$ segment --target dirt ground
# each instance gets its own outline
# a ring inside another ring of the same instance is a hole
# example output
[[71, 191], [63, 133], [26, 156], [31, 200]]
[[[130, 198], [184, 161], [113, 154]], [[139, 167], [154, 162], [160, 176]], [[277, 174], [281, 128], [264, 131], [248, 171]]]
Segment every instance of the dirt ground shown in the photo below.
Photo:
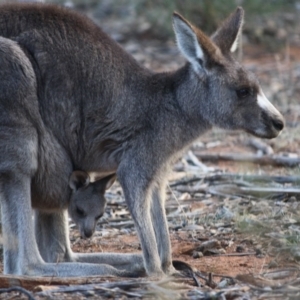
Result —
[[[197, 272], [201, 273], [204, 278], [212, 278], [213, 283], [209, 287], [209, 291], [226, 289], [231, 292], [235, 289], [241, 293], [237, 296], [226, 296], [215, 299], [300, 299], [299, 282], [300, 234], [299, 193], [284, 192], [261, 196], [212, 193], [214, 186], [223, 184], [222, 180], [218, 182], [211, 180], [211, 176], [218, 174], [258, 175], [267, 178], [274, 175], [283, 177], [299, 175], [299, 163], [293, 166], [252, 163], [245, 161], [203, 160], [206, 170], [194, 163], [187, 153], [175, 166], [170, 178], [166, 205], [174, 260], [179, 260], [187, 263]], [[286, 129], [277, 139], [265, 141], [258, 140], [262, 144], [257, 145], [257, 139], [241, 132], [232, 132], [216, 129], [202, 136], [192, 149], [192, 153], [201, 160], [201, 154], [231, 154], [264, 155], [272, 157], [276, 155], [294, 158], [300, 157], [300, 137], [299, 133], [300, 119], [300, 46], [289, 46], [277, 53], [269, 53], [262, 47], [247, 45], [243, 53], [243, 63], [257, 74], [267, 96], [283, 114], [286, 120]], [[139, 242], [132, 222], [126, 207], [120, 187], [116, 183], [107, 193], [108, 204], [104, 218], [100, 220], [95, 234], [91, 239], [85, 240], [81, 239], [77, 229], [70, 222], [70, 237], [73, 250], [77, 252], [113, 252], [128, 253], [141, 252]], [[183, 63], [183, 59], [179, 56], [174, 43], [164, 43], [153, 41], [142, 41], [128, 40], [121, 45], [134, 55], [140, 63], [156, 71], [175, 69]], [[60, 293], [49, 295], [35, 294], [36, 299], [83, 299], [89, 296], [83, 293], [68, 295]], [[270, 179], [263, 187], [290, 188], [299, 188], [300, 179], [279, 185]], [[122, 294], [109, 294], [111, 299], [144, 298]], [[0, 294], [0, 299], [18, 299], [19, 294]], [[256, 187], [261, 186], [260, 182], [253, 185], [243, 178], [241, 187]], [[228, 282], [221, 285], [228, 278], [234, 280], [234, 284]], [[240, 181], [234, 180], [230, 184], [240, 185]], [[190, 299], [212, 299], [198, 296]], [[207, 288], [208, 284], [201, 278], [201, 283]], [[186, 299], [181, 293], [178, 298]], [[97, 294], [90, 294], [90, 297], [97, 297]], [[284, 286], [286, 290], [277, 290]]]

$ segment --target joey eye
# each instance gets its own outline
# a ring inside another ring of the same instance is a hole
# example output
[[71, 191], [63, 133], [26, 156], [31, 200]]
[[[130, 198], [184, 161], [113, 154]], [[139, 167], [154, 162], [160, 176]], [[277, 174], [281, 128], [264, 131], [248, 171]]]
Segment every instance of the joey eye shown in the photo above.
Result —
[[244, 98], [252, 94], [252, 89], [250, 88], [245, 88], [247, 87], [236, 90], [236, 93], [239, 98]]
[[76, 209], [77, 214], [81, 217], [85, 217], [86, 215], [83, 209], [82, 209], [78, 207]]

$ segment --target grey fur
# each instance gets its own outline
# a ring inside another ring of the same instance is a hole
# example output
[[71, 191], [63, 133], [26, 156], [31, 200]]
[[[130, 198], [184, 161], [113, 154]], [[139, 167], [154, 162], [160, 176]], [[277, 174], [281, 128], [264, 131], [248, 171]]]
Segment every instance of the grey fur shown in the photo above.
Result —
[[[97, 173], [100, 178], [116, 172], [120, 182], [142, 246], [144, 265], [148, 275], [161, 275], [174, 273], [171, 258], [171, 248], [164, 208], [164, 196], [168, 169], [184, 150], [203, 133], [210, 129], [213, 125], [231, 129], [242, 129], [258, 136], [268, 138], [276, 137], [283, 127], [283, 118], [277, 110], [264, 102], [256, 78], [240, 66], [230, 54], [231, 45], [237, 37], [242, 23], [243, 11], [239, 7], [221, 27], [213, 38], [214, 42], [176, 13], [174, 17], [174, 27], [180, 50], [189, 62], [181, 68], [173, 72], [156, 74], [139, 66], [134, 59], [89, 20], [75, 12], [50, 5], [26, 4], [0, 5], [0, 128], [0, 193], [2, 209], [4, 244], [4, 272], [9, 274], [75, 276], [102, 274], [123, 275], [134, 275], [143, 270], [142, 255], [108, 254], [76, 254], [71, 251], [68, 237], [67, 210], [70, 197], [68, 181], [72, 171], [77, 169]], [[31, 204], [35, 211], [35, 231], [31, 220]], [[231, 43], [223, 42], [229, 36]]]
[[78, 228], [82, 238], [90, 238], [94, 233], [97, 222], [102, 216], [104, 214], [106, 205], [105, 190], [109, 188], [113, 183], [115, 179], [115, 175], [108, 176], [104, 178], [94, 182], [90, 182], [90, 177], [88, 173], [81, 171], [76, 170], [72, 174], [69, 181], [69, 185], [72, 189], [72, 193], [69, 205], [68, 210], [69, 215]]

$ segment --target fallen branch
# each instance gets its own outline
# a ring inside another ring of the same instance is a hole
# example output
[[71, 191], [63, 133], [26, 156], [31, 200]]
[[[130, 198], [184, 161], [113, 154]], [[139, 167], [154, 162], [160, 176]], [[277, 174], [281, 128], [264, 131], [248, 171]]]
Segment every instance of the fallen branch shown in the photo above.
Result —
[[234, 185], [220, 185], [213, 187], [209, 188], [209, 193], [220, 194], [234, 195], [236, 196], [249, 195], [261, 197], [278, 195], [278, 194], [299, 195], [300, 193], [300, 189], [298, 188], [273, 187], [241, 187]]
[[236, 257], [245, 256], [252, 256], [256, 255], [256, 252], [244, 252], [242, 253], [232, 253], [216, 254], [212, 256], [215, 256], [230, 257], [234, 257], [238, 256]]
[[230, 196], [234, 196], [236, 197], [248, 195], [247, 196], [259, 197], [276, 196], [284, 194], [287, 195], [300, 195], [300, 189], [296, 187], [295, 188], [275, 187], [241, 187], [237, 185], [233, 184], [223, 184], [221, 185], [210, 186], [204, 187], [199, 187], [179, 186], [175, 189], [180, 192], [186, 192], [191, 194], [198, 193], [206, 193], [214, 195], [223, 196], [225, 197]]
[[222, 160], [227, 161], [244, 162], [260, 164], [267, 165], [284, 166], [289, 167], [295, 167], [299, 166], [300, 162], [300, 157], [291, 157], [279, 155], [261, 155], [239, 154], [235, 153], [225, 154], [211, 154], [200, 152], [199, 151], [194, 153], [197, 157], [203, 161], [215, 161]]
[[[169, 299], [170, 298], [178, 298], [180, 293], [188, 291], [189, 285], [184, 284], [184, 281], [188, 281], [184, 278], [179, 278], [180, 282], [176, 284], [176, 279], [172, 278], [168, 278], [162, 281], [157, 282], [154, 277], [151, 280], [147, 279], [137, 279], [124, 281], [112, 282], [107, 282], [96, 284], [77, 285], [71, 286], [62, 286], [54, 287], [54, 289], [46, 289], [41, 291], [36, 294], [42, 296], [53, 296], [53, 294], [62, 293], [72, 293], [79, 292], [85, 294], [92, 291], [99, 296], [103, 298], [111, 297], [116, 298], [120, 298], [119, 295], [124, 295], [129, 297], [140, 298], [147, 298], [148, 295], [154, 295], [158, 296], [160, 294], [164, 296], [163, 298]], [[190, 281], [190, 277], [188, 280]]]
[[242, 179], [246, 181], [252, 182], [269, 183], [273, 182], [285, 184], [283, 183], [299, 183], [300, 185], [300, 176], [284, 176], [276, 175], [278, 176], [258, 175], [248, 175], [229, 173], [225, 173], [223, 174], [214, 174], [210, 176], [207, 176], [203, 179], [211, 181], [235, 180], [238, 179]]
[[296, 183], [300, 184], [300, 176], [284, 176], [276, 175], [278, 176], [258, 175], [250, 175], [230, 173], [221, 173], [219, 174], [215, 174], [195, 176], [176, 181], [177, 182], [170, 183], [170, 187], [175, 187], [177, 186], [190, 184], [199, 181], [212, 182], [219, 181], [232, 182], [239, 179], [250, 182], [269, 183], [275, 182], [283, 184], [286, 183]]
[[83, 278], [83, 277], [60, 278], [58, 277], [34, 277], [26, 276], [4, 275], [0, 275], [0, 288], [16, 288], [20, 287], [27, 290], [32, 291], [36, 290], [37, 286], [61, 285], [73, 285], [84, 284], [99, 283], [104, 282], [108, 280], [113, 281], [119, 280], [119, 278], [110, 276], [105, 277], [93, 276]]

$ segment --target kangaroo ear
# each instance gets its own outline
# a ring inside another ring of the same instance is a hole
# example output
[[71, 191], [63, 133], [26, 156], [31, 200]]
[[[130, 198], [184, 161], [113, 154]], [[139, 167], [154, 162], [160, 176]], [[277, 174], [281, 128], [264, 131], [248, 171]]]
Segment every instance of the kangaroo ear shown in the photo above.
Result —
[[212, 37], [212, 39], [215, 43], [221, 50], [223, 54], [229, 53], [230, 52], [234, 52], [237, 48], [240, 35], [241, 35], [243, 22], [244, 18], [244, 10], [240, 7], [238, 7], [223, 23], [220, 27], [215, 33]]
[[186, 20], [180, 15], [174, 11], [173, 18], [173, 25], [176, 38], [178, 46], [181, 52], [185, 57], [192, 65], [196, 72], [201, 70], [208, 61], [217, 61], [220, 51], [216, 45], [211, 41], [209, 37], [204, 34], [201, 30], [195, 27]]
[[72, 190], [74, 191], [78, 190], [78, 189], [86, 186], [90, 183], [90, 179], [89, 174], [83, 171], [81, 171], [75, 170], [70, 177], [69, 181], [69, 185]]

